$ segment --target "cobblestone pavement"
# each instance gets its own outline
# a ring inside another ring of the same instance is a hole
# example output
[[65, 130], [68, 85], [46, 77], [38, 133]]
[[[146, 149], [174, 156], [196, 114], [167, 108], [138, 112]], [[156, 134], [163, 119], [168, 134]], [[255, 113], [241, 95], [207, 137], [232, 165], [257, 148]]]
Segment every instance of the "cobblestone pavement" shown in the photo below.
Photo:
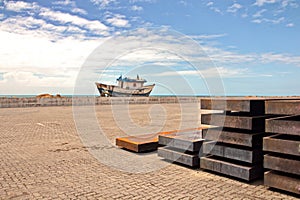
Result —
[[[72, 114], [72, 107], [38, 107], [36, 108], [10, 108], [0, 109], [0, 199], [7, 199], [297, 199], [291, 196], [271, 190], [259, 184], [248, 184], [199, 170], [186, 168], [182, 166], [171, 164], [164, 168], [156, 171], [138, 174], [119, 171], [106, 166], [90, 155], [87, 149], [83, 146], [77, 133]], [[99, 122], [109, 132], [114, 132], [108, 138], [113, 141], [115, 136], [124, 135], [121, 129], [114, 124], [109, 105], [104, 106], [97, 106], [96, 111]], [[176, 129], [180, 120], [180, 108], [175, 105], [166, 104], [162, 106], [169, 117], [162, 130]], [[149, 109], [152, 105], [133, 105], [132, 110], [132, 120], [139, 124], [150, 123], [151, 120], [146, 117], [149, 115], [141, 115], [141, 111]]]

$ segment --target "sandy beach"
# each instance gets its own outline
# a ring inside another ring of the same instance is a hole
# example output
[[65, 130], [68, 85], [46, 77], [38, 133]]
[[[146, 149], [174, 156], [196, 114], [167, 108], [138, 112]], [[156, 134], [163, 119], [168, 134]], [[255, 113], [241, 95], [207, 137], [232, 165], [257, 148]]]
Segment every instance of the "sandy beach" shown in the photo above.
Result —
[[[192, 169], [170, 163], [161, 169], [145, 173], [131, 173], [118, 170], [101, 163], [90, 154], [87, 147], [83, 145], [77, 132], [73, 116], [72, 106], [62, 106], [58, 107], [5, 108], [0, 109], [0, 197], [0, 199], [54, 199], [58, 198], [65, 199], [110, 199], [114, 198], [123, 199], [256, 199], [297, 199], [292, 196], [269, 189], [262, 185], [260, 181], [248, 184], [243, 182], [197, 169]], [[179, 104], [143, 104], [129, 106], [130, 120], [134, 126], [120, 127], [110, 105], [96, 105], [95, 110], [99, 125], [105, 133], [113, 148], [118, 148], [113, 145], [116, 137], [129, 135], [125, 132], [131, 130], [130, 134], [139, 134], [136, 127], [141, 127], [150, 132], [174, 130], [180, 128], [180, 125], [187, 126], [199, 126], [198, 110], [182, 120], [182, 111]], [[145, 156], [141, 154], [136, 156]]]

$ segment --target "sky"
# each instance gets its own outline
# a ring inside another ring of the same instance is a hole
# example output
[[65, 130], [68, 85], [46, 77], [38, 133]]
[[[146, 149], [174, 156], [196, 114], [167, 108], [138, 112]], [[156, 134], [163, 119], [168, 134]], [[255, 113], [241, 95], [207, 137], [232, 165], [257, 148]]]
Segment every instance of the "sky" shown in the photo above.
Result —
[[300, 95], [300, 0], [294, 0], [167, 0], [100, 0], [16, 1], [0, 0], [0, 95], [14, 95], [46, 93], [68, 95], [73, 94], [79, 86], [81, 94], [97, 94], [94, 81], [115, 84], [119, 75], [134, 77], [137, 73], [149, 83], [157, 83], [152, 95], [168, 94], [179, 95]]

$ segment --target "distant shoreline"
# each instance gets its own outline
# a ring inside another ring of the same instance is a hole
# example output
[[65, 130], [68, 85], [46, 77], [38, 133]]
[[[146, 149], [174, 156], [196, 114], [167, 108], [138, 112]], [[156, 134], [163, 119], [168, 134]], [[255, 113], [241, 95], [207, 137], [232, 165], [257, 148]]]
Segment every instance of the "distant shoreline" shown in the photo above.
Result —
[[94, 96], [74, 96], [76, 97], [59, 96], [33, 97], [27, 97], [23, 95], [20, 97], [14, 97], [10, 98], [6, 97], [0, 97], [0, 108], [13, 108], [36, 107], [61, 106], [87, 106], [100, 105], [123, 104], [153, 104], [192, 103], [200, 103], [202, 99], [218, 98], [222, 100], [233, 99], [257, 99], [262, 100], [266, 99], [277, 100], [300, 100], [300, 96], [217, 96], [214, 97], [210, 96], [161, 96], [139, 97], [103, 97], [92, 95]]

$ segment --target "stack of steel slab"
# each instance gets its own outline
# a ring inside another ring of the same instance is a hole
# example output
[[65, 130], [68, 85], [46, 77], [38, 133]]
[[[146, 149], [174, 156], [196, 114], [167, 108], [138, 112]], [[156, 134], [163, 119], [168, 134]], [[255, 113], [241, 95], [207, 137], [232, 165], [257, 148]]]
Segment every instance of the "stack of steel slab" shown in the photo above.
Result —
[[264, 168], [272, 170], [265, 173], [264, 178], [264, 184], [267, 186], [299, 194], [300, 194], [300, 100], [284, 100], [280, 101], [266, 101], [266, 113], [271, 114], [290, 115], [283, 117], [273, 118], [266, 120], [266, 132], [273, 133], [274, 135], [263, 138], [263, 150], [268, 153], [264, 156]]
[[201, 135], [201, 131], [193, 131], [189, 132], [179, 132], [166, 135], [159, 135], [159, 143], [160, 145], [164, 145], [164, 147], [160, 147], [158, 150], [158, 156], [162, 157], [167, 160], [174, 162], [183, 164], [192, 167], [199, 167], [199, 154], [202, 144], [204, 140]]
[[203, 151], [204, 155], [200, 159], [200, 166], [201, 168], [248, 181], [263, 177], [263, 163], [262, 140], [263, 136], [265, 136], [265, 119], [269, 117], [264, 114], [265, 110], [265, 99], [256, 97], [251, 98], [247, 97], [242, 97], [238, 98], [221, 98], [203, 99], [201, 102], [201, 109], [214, 110], [223, 110], [223, 113], [219, 114], [201, 114], [201, 123], [216, 126], [215, 128], [203, 130], [203, 136], [207, 141], [203, 145]]

